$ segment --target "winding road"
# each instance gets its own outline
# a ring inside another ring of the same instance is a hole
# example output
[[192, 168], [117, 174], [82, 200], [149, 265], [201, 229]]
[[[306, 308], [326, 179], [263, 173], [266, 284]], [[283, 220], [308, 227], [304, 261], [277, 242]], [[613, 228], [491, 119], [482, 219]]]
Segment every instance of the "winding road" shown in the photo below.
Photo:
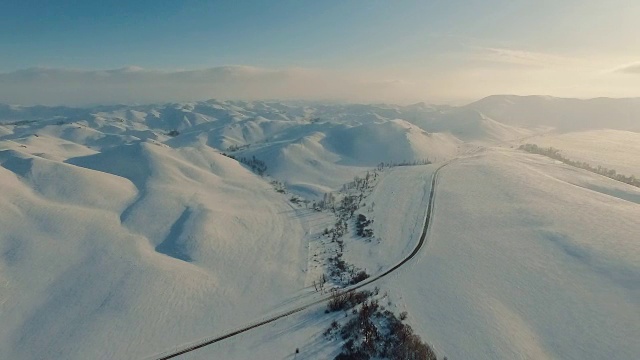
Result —
[[[265, 320], [248, 325], [242, 328], [214, 338], [207, 339], [188, 345], [176, 350], [157, 355], [153, 358], [160, 360], [171, 359], [221, 341], [267, 324], [272, 323], [280, 319], [305, 310], [311, 307], [327, 301], [331, 298], [332, 294], [327, 294], [326, 296], [307, 304], [300, 306], [288, 311], [271, 317]], [[344, 289], [344, 292], [352, 292], [369, 285], [391, 274], [404, 265], [417, 255], [426, 243], [426, 237], [431, 223], [434, 206], [435, 193], [439, 171], [455, 160], [451, 160], [440, 166], [435, 170], [432, 176], [428, 205], [422, 232], [419, 240], [412, 252], [401, 261], [384, 272], [350, 287]]]

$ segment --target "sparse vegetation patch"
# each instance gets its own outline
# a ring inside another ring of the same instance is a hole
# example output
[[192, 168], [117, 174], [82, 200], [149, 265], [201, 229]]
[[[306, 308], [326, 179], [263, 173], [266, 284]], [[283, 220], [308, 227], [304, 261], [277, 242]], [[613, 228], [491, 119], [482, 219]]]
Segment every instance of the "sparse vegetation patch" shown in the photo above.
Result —
[[379, 293], [377, 287], [374, 292], [366, 291], [359, 291], [341, 292], [335, 289], [327, 306], [327, 312], [344, 311], [346, 316], [344, 321], [334, 320], [324, 333], [325, 337], [331, 341], [341, 340], [342, 344], [341, 352], [334, 360], [366, 360], [370, 359], [415, 360], [437, 360], [437, 356], [431, 347], [418, 336], [408, 324], [403, 323], [409, 315], [405, 312], [401, 313], [399, 318], [391, 311], [380, 305], [377, 297]]

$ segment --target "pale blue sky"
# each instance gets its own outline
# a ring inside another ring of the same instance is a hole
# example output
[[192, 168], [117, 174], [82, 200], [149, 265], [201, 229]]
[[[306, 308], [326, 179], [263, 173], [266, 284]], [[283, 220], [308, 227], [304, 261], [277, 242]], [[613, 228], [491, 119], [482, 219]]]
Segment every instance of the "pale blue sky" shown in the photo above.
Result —
[[230, 65], [243, 65], [269, 70], [308, 69], [338, 77], [351, 76], [353, 83], [369, 82], [403, 84], [398, 91], [398, 99], [463, 99], [488, 95], [495, 92], [524, 93], [546, 93], [563, 96], [640, 96], [640, 74], [615, 70], [640, 62], [640, 2], [632, 0], [590, 1], [569, 0], [555, 1], [491, 0], [407, 1], [254, 1], [151, 0], [121, 1], [62, 1], [4, 0], [0, 6], [0, 73], [11, 73], [21, 69], [40, 67], [91, 71], [135, 66], [162, 71], [195, 70]]

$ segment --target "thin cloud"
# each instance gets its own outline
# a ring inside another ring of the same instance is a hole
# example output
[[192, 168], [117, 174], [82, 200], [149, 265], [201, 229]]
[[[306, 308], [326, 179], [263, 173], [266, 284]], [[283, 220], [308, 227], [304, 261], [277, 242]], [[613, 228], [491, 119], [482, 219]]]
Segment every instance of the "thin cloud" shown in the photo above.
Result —
[[473, 56], [475, 60], [498, 64], [536, 68], [545, 68], [563, 66], [568, 66], [578, 62], [576, 59], [568, 57], [545, 53], [514, 49], [485, 47], [476, 47]]
[[640, 62], [635, 62], [637, 63], [628, 64], [617, 68], [613, 70], [613, 72], [631, 74], [640, 74]]

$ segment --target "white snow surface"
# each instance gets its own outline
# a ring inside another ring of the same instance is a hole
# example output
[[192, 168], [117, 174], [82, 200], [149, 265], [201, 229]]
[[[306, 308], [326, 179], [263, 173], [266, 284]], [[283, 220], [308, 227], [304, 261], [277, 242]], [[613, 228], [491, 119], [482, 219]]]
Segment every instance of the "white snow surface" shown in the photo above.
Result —
[[81, 167], [8, 151], [1, 152], [2, 229], [0, 285], [2, 289], [0, 342], [1, 358], [21, 359], [62, 358], [139, 358], [176, 344], [187, 342], [211, 332], [245, 323], [279, 305], [304, 287], [306, 260], [304, 232], [298, 220], [290, 215], [291, 207], [264, 182], [232, 160], [205, 149], [178, 152], [150, 144], [136, 144], [73, 160]]
[[[476, 109], [412, 105], [332, 105], [210, 100], [194, 103], [86, 108], [0, 106], [0, 291], [0, 359], [142, 359], [208, 336], [218, 335], [317, 297], [310, 286], [317, 273], [313, 263], [317, 234], [334, 220], [329, 215], [297, 207], [288, 200], [293, 193], [315, 200], [382, 162], [389, 163], [456, 160], [443, 169], [437, 190], [435, 215], [427, 246], [415, 259], [379, 284], [388, 295], [392, 310], [409, 312], [409, 323], [440, 355], [455, 359], [554, 359], [637, 358], [640, 317], [640, 221], [640, 190], [542, 157], [503, 148], [490, 148], [491, 144], [548, 141], [569, 157], [633, 174], [639, 150], [630, 143], [638, 133], [600, 131], [533, 137], [537, 132], [498, 122]], [[345, 236], [345, 260], [375, 275], [394, 265], [413, 250], [422, 229], [434, 165], [387, 168], [365, 202], [374, 209], [360, 211], [372, 219], [375, 239], [367, 242], [352, 232]], [[318, 307], [190, 354], [187, 358], [293, 358], [297, 346], [305, 359], [335, 357], [339, 343], [327, 344], [321, 334], [332, 320]], [[254, 157], [268, 165], [264, 178], [225, 154], [241, 159]], [[608, 141], [600, 158], [590, 145], [595, 140]], [[277, 194], [271, 180], [284, 182], [289, 194]]]
[[386, 283], [400, 297], [418, 331], [441, 353], [451, 358], [506, 359], [522, 358], [531, 359], [634, 359], [640, 354], [640, 346], [636, 340], [640, 334], [640, 247], [638, 240], [640, 208], [638, 204], [594, 190], [589, 185], [597, 184], [600, 189], [623, 189], [637, 198], [640, 193], [637, 189], [594, 174], [561, 165], [543, 157], [502, 150], [496, 150], [454, 162], [443, 170], [438, 187], [434, 221], [427, 248], [414, 263], [400, 271], [399, 277]]

